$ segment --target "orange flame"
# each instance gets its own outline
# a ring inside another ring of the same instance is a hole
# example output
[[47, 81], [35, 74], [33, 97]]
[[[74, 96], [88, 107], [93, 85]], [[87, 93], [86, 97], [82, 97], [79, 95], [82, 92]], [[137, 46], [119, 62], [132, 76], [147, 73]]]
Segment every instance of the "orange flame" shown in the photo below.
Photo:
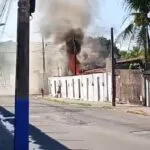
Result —
[[[69, 65], [68, 63], [69, 67], [69, 68], [73, 75], [75, 75], [75, 58], [74, 54], [68, 53]], [[80, 65], [79, 67], [80, 63], [79, 61], [76, 56], [76, 75], [80, 75]]]

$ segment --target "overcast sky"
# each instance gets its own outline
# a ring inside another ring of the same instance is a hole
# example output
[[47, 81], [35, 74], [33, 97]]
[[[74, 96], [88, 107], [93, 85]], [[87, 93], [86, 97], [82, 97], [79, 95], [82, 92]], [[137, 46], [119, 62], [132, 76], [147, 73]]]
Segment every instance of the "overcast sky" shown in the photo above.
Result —
[[[118, 32], [120, 32], [122, 22], [127, 15], [127, 12], [124, 11], [122, 0], [101, 0], [98, 5], [95, 11], [92, 7], [91, 9], [93, 9], [94, 21], [91, 25], [90, 28], [89, 32], [95, 34], [103, 35], [104, 36], [109, 37], [110, 32], [110, 27], [114, 27], [117, 35]], [[17, 13], [17, 0], [13, 0], [12, 6], [11, 7], [10, 12], [7, 23], [5, 27], [4, 34], [3, 38], [1, 40], [5, 41], [8, 40], [14, 40], [16, 39]], [[37, 41], [41, 40], [40, 36], [38, 33], [34, 33], [40, 29], [38, 29], [38, 25], [36, 23], [37, 17], [36, 12], [33, 16], [33, 20], [31, 22], [31, 41]], [[2, 26], [1, 28], [0, 30], [2, 30]]]

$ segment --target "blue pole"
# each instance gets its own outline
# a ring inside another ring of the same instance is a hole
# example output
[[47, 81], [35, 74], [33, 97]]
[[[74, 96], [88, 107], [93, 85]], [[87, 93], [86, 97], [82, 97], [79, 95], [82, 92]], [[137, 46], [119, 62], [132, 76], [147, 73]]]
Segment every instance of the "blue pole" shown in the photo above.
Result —
[[29, 150], [29, 142], [28, 138], [29, 130], [29, 22], [30, 10], [30, 6], [29, 4], [30, 0], [19, 0], [18, 5], [18, 19], [17, 38], [17, 53], [16, 72], [16, 81], [15, 100], [15, 126], [14, 145], [14, 150]]

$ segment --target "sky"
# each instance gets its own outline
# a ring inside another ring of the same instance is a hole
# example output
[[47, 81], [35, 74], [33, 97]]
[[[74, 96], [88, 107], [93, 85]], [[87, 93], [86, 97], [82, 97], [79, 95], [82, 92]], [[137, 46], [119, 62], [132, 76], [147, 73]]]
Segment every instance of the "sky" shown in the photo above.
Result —
[[114, 28], [116, 32], [116, 33], [120, 32], [120, 31], [124, 18], [126, 18], [127, 14], [127, 13], [124, 8], [123, 5], [123, 4], [122, 0], [104, 0], [103, 3], [98, 3], [100, 4], [100, 8], [99, 12], [100, 10], [99, 16], [98, 14], [95, 18], [95, 25], [92, 27], [101, 27], [102, 30], [98, 31], [102, 33], [99, 34], [102, 34], [106, 35], [110, 33], [110, 28], [113, 27], [114, 27]]
[[[127, 13], [124, 8], [122, 0], [98, 0], [98, 2], [96, 8], [94, 8], [91, 6], [92, 11], [93, 9], [93, 14], [94, 18], [89, 28], [89, 34], [97, 35], [101, 35], [106, 37], [109, 38], [110, 36], [110, 28], [113, 27], [114, 27], [115, 33], [116, 36], [121, 30], [121, 26], [124, 19], [127, 15]], [[0, 27], [0, 32], [4, 29], [4, 33], [0, 40], [3, 41], [11, 40], [15, 40], [16, 38], [17, 17], [17, 0], [12, 0], [12, 3], [8, 19], [6, 24], [5, 27]], [[38, 20], [36, 13], [33, 15], [33, 19], [31, 21], [31, 29], [30, 33], [31, 37], [31, 41], [40, 41], [41, 39], [40, 35], [38, 32], [38, 25], [36, 22], [37, 18]]]

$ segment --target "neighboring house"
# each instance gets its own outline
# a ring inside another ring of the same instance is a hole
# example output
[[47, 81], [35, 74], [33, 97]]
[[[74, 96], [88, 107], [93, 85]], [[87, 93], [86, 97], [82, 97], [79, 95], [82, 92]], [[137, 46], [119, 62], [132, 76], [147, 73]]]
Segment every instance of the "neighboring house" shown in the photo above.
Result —
[[16, 56], [16, 44], [14, 42], [10, 41], [6, 42], [0, 43], [0, 95], [13, 95], [15, 92], [15, 72]]
[[142, 67], [140, 68], [144, 68], [144, 58], [131, 58], [133, 59], [122, 60], [118, 60], [116, 63], [116, 68], [119, 69], [130, 69], [131, 65], [134, 64], [132, 65], [137, 64], [138, 64]]
[[[14, 95], [15, 91], [15, 79], [16, 59], [16, 43], [12, 41], [6, 41], [8, 42], [4, 42], [0, 43], [0, 95]], [[42, 43], [38, 42], [36, 43], [30, 43], [30, 94], [39, 94], [40, 90], [43, 85], [43, 60]], [[57, 49], [52, 45], [50, 44], [49, 43], [47, 47], [45, 47], [45, 59], [46, 71], [45, 76], [55, 75], [58, 73], [57, 68], [58, 66], [56, 62], [56, 58], [59, 60], [60, 57], [58, 57], [57, 52], [53, 49]], [[47, 81], [47, 79], [45, 79], [45, 84]], [[51, 64], [48, 62], [52, 62]]]

